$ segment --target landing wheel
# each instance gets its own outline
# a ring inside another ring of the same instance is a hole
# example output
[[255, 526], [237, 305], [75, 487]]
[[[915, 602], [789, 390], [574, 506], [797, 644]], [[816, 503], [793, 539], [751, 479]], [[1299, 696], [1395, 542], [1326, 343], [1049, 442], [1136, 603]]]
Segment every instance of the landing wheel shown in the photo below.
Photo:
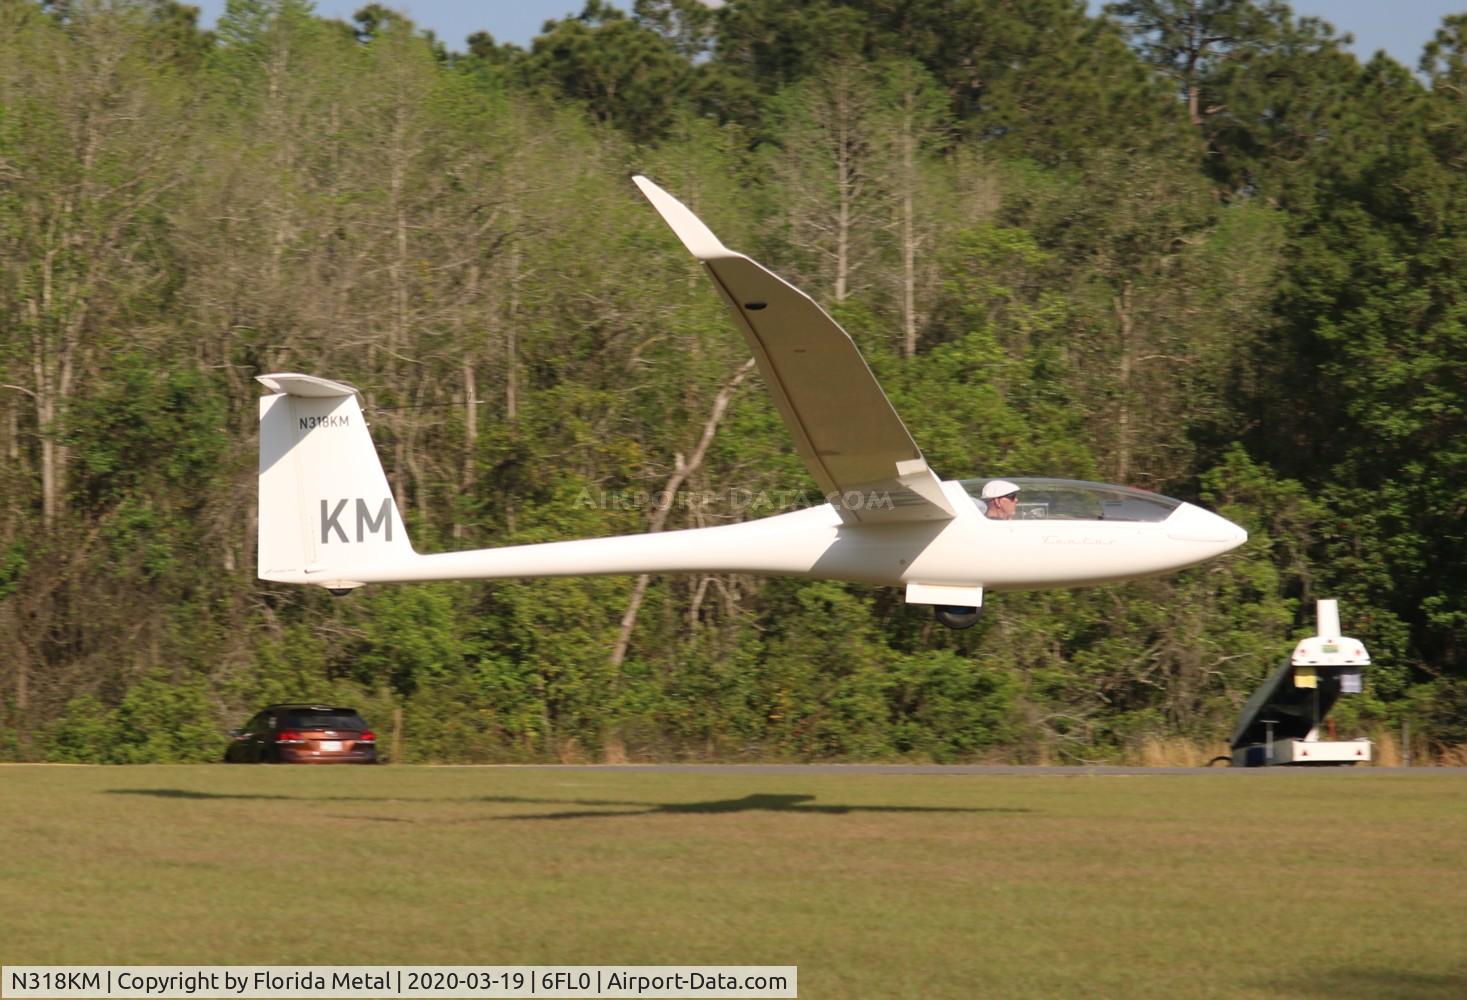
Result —
[[934, 606], [935, 616], [939, 622], [951, 629], [960, 630], [969, 628], [976, 624], [981, 616], [982, 608], [958, 606]]

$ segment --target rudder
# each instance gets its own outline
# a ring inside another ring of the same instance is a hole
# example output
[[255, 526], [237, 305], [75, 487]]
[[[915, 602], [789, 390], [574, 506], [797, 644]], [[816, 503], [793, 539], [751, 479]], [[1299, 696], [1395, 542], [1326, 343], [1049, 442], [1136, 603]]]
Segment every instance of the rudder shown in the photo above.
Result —
[[258, 577], [270, 581], [319, 584], [335, 591], [361, 585], [352, 579], [351, 569], [414, 555], [362, 413], [355, 388], [343, 383], [295, 373], [277, 373], [256, 377], [271, 393], [260, 400]]

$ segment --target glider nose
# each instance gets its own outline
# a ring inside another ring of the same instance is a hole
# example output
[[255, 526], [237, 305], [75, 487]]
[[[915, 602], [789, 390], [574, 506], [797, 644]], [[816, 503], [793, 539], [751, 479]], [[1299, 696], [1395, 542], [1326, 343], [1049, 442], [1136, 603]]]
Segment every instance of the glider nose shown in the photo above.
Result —
[[1218, 515], [1188, 503], [1182, 503], [1166, 520], [1167, 537], [1179, 541], [1213, 543], [1217, 544], [1219, 553], [1228, 551], [1244, 543], [1247, 538], [1247, 532], [1236, 524]]

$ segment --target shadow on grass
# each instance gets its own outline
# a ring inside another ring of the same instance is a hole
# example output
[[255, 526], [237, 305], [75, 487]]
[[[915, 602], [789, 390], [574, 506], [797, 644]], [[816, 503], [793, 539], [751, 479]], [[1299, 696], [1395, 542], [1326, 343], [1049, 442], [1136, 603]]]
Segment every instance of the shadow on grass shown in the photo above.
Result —
[[487, 797], [479, 800], [492, 803], [614, 807], [636, 807], [632, 809], [620, 808], [613, 812], [581, 809], [498, 817], [507, 820], [531, 820], [626, 817], [630, 816], [772, 812], [836, 815], [855, 813], [933, 814], [942, 813], [1025, 813], [1033, 810], [1022, 808], [1006, 808], [814, 804], [816, 796], [797, 794], [756, 794], [738, 798], [685, 803], [657, 803], [633, 801], [504, 797]]
[[1372, 967], [1362, 968], [1341, 968], [1264, 984], [1266, 989], [1279, 995], [1326, 998], [1333, 1000], [1457, 1000], [1467, 996], [1467, 974], [1437, 974]]
[[309, 798], [313, 801], [324, 801], [318, 798], [267, 794], [225, 794], [179, 789], [107, 789], [102, 794], [117, 795], [131, 795], [190, 800], [288, 800], [294, 798], [305, 800]]
[[1033, 809], [1006, 807], [964, 807], [816, 804], [814, 794], [753, 794], [739, 798], [676, 803], [616, 800], [537, 798], [507, 796], [480, 796], [465, 798], [421, 798], [224, 793], [164, 788], [160, 789], [108, 789], [103, 794], [148, 796], [157, 798], [202, 801], [227, 800], [268, 800], [319, 803], [353, 802], [376, 803], [400, 802], [433, 803], [466, 802], [493, 805], [529, 805], [593, 807], [491, 817], [497, 820], [549, 820], [667, 815], [700, 815], [753, 812], [777, 812], [828, 815], [844, 815], [854, 813], [929, 814], [1031, 813]]

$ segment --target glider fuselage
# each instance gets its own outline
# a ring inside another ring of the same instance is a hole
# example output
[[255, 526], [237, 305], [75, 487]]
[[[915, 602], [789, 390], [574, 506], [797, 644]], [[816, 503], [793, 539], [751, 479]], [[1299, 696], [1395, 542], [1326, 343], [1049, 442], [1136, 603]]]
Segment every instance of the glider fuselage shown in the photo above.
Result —
[[[422, 555], [401, 547], [392, 557], [354, 558], [363, 531], [340, 530], [326, 519], [332, 511], [345, 510], [349, 529], [353, 510], [378, 510], [380, 498], [345, 498], [321, 510], [316, 558], [308, 568], [261, 574], [268, 579], [336, 588], [384, 582], [620, 574], [724, 572], [843, 580], [877, 585], [1016, 590], [1096, 584], [1167, 572], [1202, 562], [1239, 544], [1244, 534], [1224, 519], [1187, 503], [1179, 504], [1161, 521], [1025, 518], [1003, 521], [987, 519], [960, 482], [941, 483], [957, 514], [951, 520], [845, 524], [832, 504], [724, 526]], [[367, 536], [374, 535], [372, 520], [366, 521]]]

